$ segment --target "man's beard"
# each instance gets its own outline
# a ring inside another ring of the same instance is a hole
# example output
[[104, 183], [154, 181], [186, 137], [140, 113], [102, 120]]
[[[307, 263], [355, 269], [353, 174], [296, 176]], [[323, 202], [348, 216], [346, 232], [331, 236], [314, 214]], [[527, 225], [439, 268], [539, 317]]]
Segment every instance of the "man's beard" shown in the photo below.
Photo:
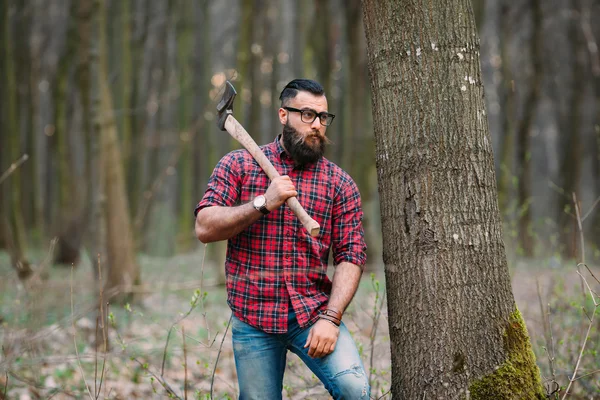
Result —
[[[296, 166], [301, 168], [308, 164], [318, 161], [323, 155], [325, 150], [325, 146], [328, 141], [326, 137], [315, 131], [305, 136], [300, 133], [294, 128], [289, 125], [289, 121], [287, 121], [283, 128], [283, 144], [287, 152], [294, 162]], [[317, 143], [312, 143], [312, 138], [316, 139]]]

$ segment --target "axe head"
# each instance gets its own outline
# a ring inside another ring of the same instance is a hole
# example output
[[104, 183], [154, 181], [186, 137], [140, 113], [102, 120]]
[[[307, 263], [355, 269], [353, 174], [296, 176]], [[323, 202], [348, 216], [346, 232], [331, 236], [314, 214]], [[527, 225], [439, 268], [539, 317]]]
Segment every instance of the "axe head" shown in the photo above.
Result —
[[222, 98], [217, 106], [217, 124], [219, 128], [223, 131], [225, 131], [225, 122], [228, 116], [233, 113], [233, 104], [235, 97], [237, 93], [230, 81], [226, 81], [224, 93]]

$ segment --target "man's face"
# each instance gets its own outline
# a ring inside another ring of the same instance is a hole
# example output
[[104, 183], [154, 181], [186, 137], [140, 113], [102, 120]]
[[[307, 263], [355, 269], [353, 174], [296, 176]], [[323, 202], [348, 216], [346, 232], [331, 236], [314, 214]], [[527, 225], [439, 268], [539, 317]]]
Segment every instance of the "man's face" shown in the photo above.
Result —
[[[323, 155], [325, 150], [325, 146], [328, 141], [325, 135], [326, 127], [321, 124], [318, 117], [311, 123], [302, 122], [301, 113], [287, 110], [280, 108], [279, 113], [280, 121], [283, 125], [283, 145], [297, 166], [301, 166], [318, 161]], [[310, 92], [300, 91], [295, 97], [289, 100], [285, 106], [301, 110], [312, 110], [318, 113], [327, 112], [327, 101], [325, 96], [320, 96], [314, 95]]]

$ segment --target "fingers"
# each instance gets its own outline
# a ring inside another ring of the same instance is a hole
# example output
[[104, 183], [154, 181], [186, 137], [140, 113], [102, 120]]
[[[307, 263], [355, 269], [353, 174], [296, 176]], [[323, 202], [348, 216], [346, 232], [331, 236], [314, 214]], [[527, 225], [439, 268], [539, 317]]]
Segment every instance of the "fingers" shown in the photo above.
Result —
[[292, 181], [289, 176], [285, 175], [273, 179], [267, 190], [265, 194], [267, 201], [267, 208], [271, 211], [280, 207], [288, 198], [297, 196], [298, 194]]
[[334, 351], [339, 331], [336, 327], [330, 324], [326, 321], [317, 321], [310, 331], [304, 348], [309, 347], [308, 355], [312, 358], [319, 358], [328, 355]]
[[304, 348], [308, 347], [311, 341], [313, 333], [313, 329], [311, 328], [310, 332], [309, 330], [309, 336], [308, 334], [307, 340], [304, 346]]

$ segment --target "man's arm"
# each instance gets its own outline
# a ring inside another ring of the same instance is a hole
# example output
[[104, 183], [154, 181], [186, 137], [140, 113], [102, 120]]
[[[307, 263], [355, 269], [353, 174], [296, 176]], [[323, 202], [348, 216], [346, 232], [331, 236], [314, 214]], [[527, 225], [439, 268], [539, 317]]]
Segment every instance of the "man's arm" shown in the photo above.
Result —
[[331, 308], [343, 314], [343, 313], [356, 293], [362, 274], [362, 268], [349, 262], [341, 262], [335, 269], [334, 276], [332, 282], [332, 288], [330, 298], [328, 304], [328, 308]]
[[[240, 233], [253, 223], [257, 221], [263, 214], [254, 208], [252, 203], [247, 203], [240, 206], [232, 207], [216, 206], [212, 206], [201, 209], [197, 214], [196, 218], [195, 229], [196, 235], [201, 242], [206, 243], [228, 239]], [[265, 194], [267, 202], [266, 207], [270, 212], [278, 208], [290, 197], [298, 195], [291, 180], [288, 176], [280, 176], [272, 181]]]
[[205, 208], [199, 211], [196, 217], [195, 230], [197, 238], [204, 243], [208, 243], [222, 240], [226, 240], [238, 234], [260, 218], [263, 214], [254, 208], [251, 202], [243, 205], [234, 207], [213, 206]]

